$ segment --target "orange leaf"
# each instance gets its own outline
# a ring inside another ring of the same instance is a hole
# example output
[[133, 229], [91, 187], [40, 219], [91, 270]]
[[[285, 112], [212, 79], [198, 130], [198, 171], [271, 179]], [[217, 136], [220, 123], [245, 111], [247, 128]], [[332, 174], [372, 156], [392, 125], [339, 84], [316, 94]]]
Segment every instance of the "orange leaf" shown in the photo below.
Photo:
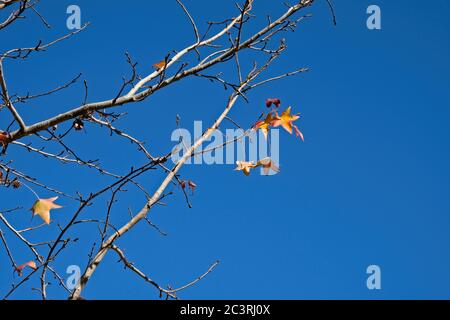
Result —
[[37, 268], [36, 263], [33, 261], [29, 261], [25, 263], [17, 267], [16, 267], [15, 271], [20, 275], [18, 276], [22, 276], [23, 272], [23, 270], [27, 267], [32, 268], [30, 269], [36, 270]]
[[165, 68], [167, 64], [165, 60], [163, 60], [154, 64], [153, 65], [154, 68], [158, 70]]
[[266, 139], [267, 139], [269, 131], [270, 131], [270, 127], [276, 119], [272, 116], [272, 113], [270, 113], [266, 116], [265, 120], [258, 121], [254, 126], [255, 131], [256, 130], [260, 129], [263, 133]]
[[299, 119], [299, 115], [291, 115], [291, 107], [289, 107], [282, 113], [281, 117], [277, 115], [277, 119], [273, 122], [273, 126], [276, 127], [281, 126], [287, 131], [291, 134], [292, 134], [293, 130], [292, 123], [298, 119]]

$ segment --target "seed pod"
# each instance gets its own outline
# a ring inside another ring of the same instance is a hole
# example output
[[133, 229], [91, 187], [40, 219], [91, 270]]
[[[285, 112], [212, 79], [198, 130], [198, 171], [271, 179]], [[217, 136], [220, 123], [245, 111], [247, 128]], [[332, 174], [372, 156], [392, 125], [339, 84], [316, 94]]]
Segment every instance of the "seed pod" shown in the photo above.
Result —
[[73, 122], [73, 126], [76, 131], [79, 131], [84, 129], [84, 122], [82, 120], [78, 119], [77, 119]]

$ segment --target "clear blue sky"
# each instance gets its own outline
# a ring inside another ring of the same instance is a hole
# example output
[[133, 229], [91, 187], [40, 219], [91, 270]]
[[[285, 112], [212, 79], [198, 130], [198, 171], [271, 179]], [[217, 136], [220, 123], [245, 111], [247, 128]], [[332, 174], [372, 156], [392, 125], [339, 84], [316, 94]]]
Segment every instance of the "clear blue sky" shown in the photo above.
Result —
[[[255, 175], [246, 177], [233, 171], [233, 166], [187, 166], [180, 173], [198, 184], [191, 209], [187, 208], [180, 192], [167, 200], [168, 207], [157, 207], [151, 213], [151, 219], [170, 235], [163, 238], [143, 223], [118, 242], [131, 260], [162, 285], [179, 286], [195, 278], [218, 258], [221, 265], [202, 282], [180, 294], [185, 299], [259, 299], [350, 298], [354, 299], [405, 298], [449, 298], [450, 190], [450, 39], [449, 0], [437, 0], [430, 4], [407, 0], [385, 1], [334, 1], [339, 26], [333, 27], [325, 0], [317, 0], [313, 8], [307, 10], [315, 15], [301, 23], [296, 33], [287, 35], [288, 52], [269, 72], [275, 74], [303, 66], [310, 67], [312, 72], [276, 83], [251, 93], [251, 104], [239, 103], [231, 116], [241, 124], [248, 127], [264, 109], [265, 97], [278, 97], [303, 114], [300, 125], [306, 139], [304, 144], [285, 133], [281, 134], [281, 174], [270, 177]], [[43, 53], [36, 54], [25, 61], [8, 62], [5, 66], [12, 93], [38, 92], [54, 87], [81, 72], [89, 83], [90, 101], [110, 98], [117, 92], [122, 76], [129, 72], [123, 55], [126, 50], [139, 62], [140, 72], [145, 73], [169, 51], [182, 48], [193, 40], [191, 30], [175, 1], [79, 1], [83, 20], [93, 24], [80, 35]], [[188, 79], [153, 96], [145, 102], [119, 109], [130, 113], [119, 125], [145, 141], [154, 154], [164, 154], [173, 144], [170, 140], [177, 112], [182, 117], [182, 126], [192, 130], [194, 120], [212, 121], [223, 107], [227, 91], [202, 79]], [[89, 170], [60, 165], [11, 147], [7, 159], [14, 159], [14, 166], [60, 189], [85, 192], [106, 185], [108, 179], [96, 176]], [[157, 298], [156, 292], [117, 262], [117, 256], [111, 252], [93, 277], [83, 295], [89, 299], [126, 298], [146, 299]], [[37, 39], [50, 40], [65, 32], [66, 8], [72, 1], [42, 1], [38, 8], [54, 27], [48, 32], [33, 15], [1, 32], [0, 50], [33, 45]], [[129, 144], [119, 139], [107, 139], [108, 132], [87, 125], [86, 134], [73, 135], [66, 140], [85, 158], [103, 158], [107, 167], [124, 173], [129, 169], [131, 156], [140, 164], [145, 160]], [[19, 106], [26, 120], [32, 122], [79, 105], [83, 99], [83, 87], [80, 83], [63, 93]], [[73, 229], [71, 236], [81, 240], [69, 248], [55, 266], [62, 274], [68, 265], [77, 264], [84, 268], [91, 242], [99, 232], [93, 227]], [[19, 229], [30, 225], [29, 211], [35, 197], [23, 187], [20, 191], [0, 190], [0, 209], [24, 206], [10, 218]], [[206, 21], [223, 19], [235, 13], [232, 1], [222, 1], [209, 5], [200, 0], [185, 0], [204, 31]], [[128, 219], [127, 207], [137, 212], [145, 202], [142, 196], [130, 188], [114, 211], [114, 222], [119, 225]], [[370, 292], [366, 287], [366, 267], [372, 264], [380, 265], [382, 272], [382, 290]], [[382, 31], [371, 31], [366, 28], [366, 7], [377, 3], [382, 9]], [[2, 248], [0, 252], [0, 295], [4, 294], [11, 282], [11, 266]], [[280, 12], [282, 1], [256, 0], [255, 11], [261, 23], [268, 12]], [[59, 201], [65, 208], [54, 212], [54, 219], [64, 225], [77, 204], [61, 197]], [[18, 261], [28, 261], [34, 257], [9, 235], [8, 239]], [[39, 285], [37, 277], [11, 298], [39, 298], [29, 287]], [[31, 237], [32, 242], [49, 239], [58, 232], [54, 224]], [[86, 212], [86, 217], [103, 215], [106, 198]], [[150, 175], [140, 180], [151, 190], [161, 181], [161, 175]], [[49, 289], [50, 297], [65, 298], [65, 293], [55, 286]], [[43, 198], [53, 195], [42, 190], [37, 190]], [[1, 116], [0, 129], [8, 122]]]

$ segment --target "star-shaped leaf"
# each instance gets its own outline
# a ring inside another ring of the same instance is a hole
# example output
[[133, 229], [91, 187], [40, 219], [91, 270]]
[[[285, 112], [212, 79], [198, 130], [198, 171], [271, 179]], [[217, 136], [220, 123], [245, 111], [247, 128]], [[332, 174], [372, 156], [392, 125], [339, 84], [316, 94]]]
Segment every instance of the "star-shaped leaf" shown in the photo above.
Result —
[[276, 120], [272, 122], [274, 127], [282, 126], [285, 130], [291, 134], [292, 134], [295, 129], [295, 131], [296, 135], [300, 137], [303, 141], [304, 139], [303, 135], [300, 131], [297, 126], [296, 126], [292, 123], [300, 118], [298, 114], [294, 115], [291, 114], [291, 107], [288, 107], [282, 114], [281, 116], [277, 115]]
[[60, 206], [54, 203], [58, 198], [59, 197], [53, 197], [55, 198], [44, 199], [40, 199], [35, 202], [31, 210], [33, 214], [33, 216], [38, 215], [39, 215], [44, 222], [48, 224], [50, 224], [50, 210], [55, 209], [62, 208], [62, 206]]
[[272, 113], [270, 113], [266, 116], [265, 120], [258, 121], [254, 126], [255, 131], [256, 130], [260, 129], [263, 133], [266, 139], [267, 139], [269, 131], [270, 131], [270, 127], [276, 119], [276, 118], [273, 117]]
[[257, 166], [254, 162], [238, 161], [236, 161], [236, 163], [237, 167], [236, 167], [235, 171], [241, 171], [247, 176], [251, 175], [250, 174], [250, 170], [256, 168]]

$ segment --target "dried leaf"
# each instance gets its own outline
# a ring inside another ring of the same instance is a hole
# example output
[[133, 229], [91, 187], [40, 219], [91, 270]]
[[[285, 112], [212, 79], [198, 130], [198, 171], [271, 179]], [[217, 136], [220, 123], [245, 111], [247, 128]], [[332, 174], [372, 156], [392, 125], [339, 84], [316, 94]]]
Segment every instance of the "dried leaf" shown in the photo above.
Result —
[[257, 167], [257, 165], [253, 162], [240, 161], [236, 161], [237, 168], [236, 166], [235, 171], [241, 171], [247, 176], [251, 175], [250, 174], [251, 169], [253, 169]]
[[18, 276], [22, 276], [23, 272], [23, 270], [27, 267], [32, 268], [30, 269], [36, 270], [37, 268], [36, 263], [33, 261], [29, 261], [25, 263], [17, 267], [16, 267], [15, 271], [20, 275]]
[[236, 166], [235, 171], [241, 171], [247, 176], [249, 176], [251, 170], [260, 167], [262, 167], [265, 175], [268, 175], [271, 169], [277, 173], [281, 171], [280, 170], [279, 167], [274, 164], [273, 160], [269, 157], [266, 157], [256, 162], [256, 164], [253, 162], [240, 161], [236, 161]]
[[152, 65], [155, 69], [160, 70], [166, 67], [167, 64], [165, 60], [163, 60], [161, 61], [156, 63]]
[[270, 157], [267, 157], [262, 159], [257, 162], [257, 166], [262, 166], [264, 174], [267, 175], [269, 174], [270, 170], [272, 170], [276, 172], [277, 173], [281, 172], [280, 171], [279, 167], [275, 165], [273, 161]]
[[33, 216], [38, 215], [40, 216], [45, 223], [50, 224], [50, 210], [62, 208], [62, 206], [60, 206], [54, 203], [58, 198], [59, 197], [55, 197], [53, 198], [45, 199], [41, 199], [37, 200], [31, 209]]

